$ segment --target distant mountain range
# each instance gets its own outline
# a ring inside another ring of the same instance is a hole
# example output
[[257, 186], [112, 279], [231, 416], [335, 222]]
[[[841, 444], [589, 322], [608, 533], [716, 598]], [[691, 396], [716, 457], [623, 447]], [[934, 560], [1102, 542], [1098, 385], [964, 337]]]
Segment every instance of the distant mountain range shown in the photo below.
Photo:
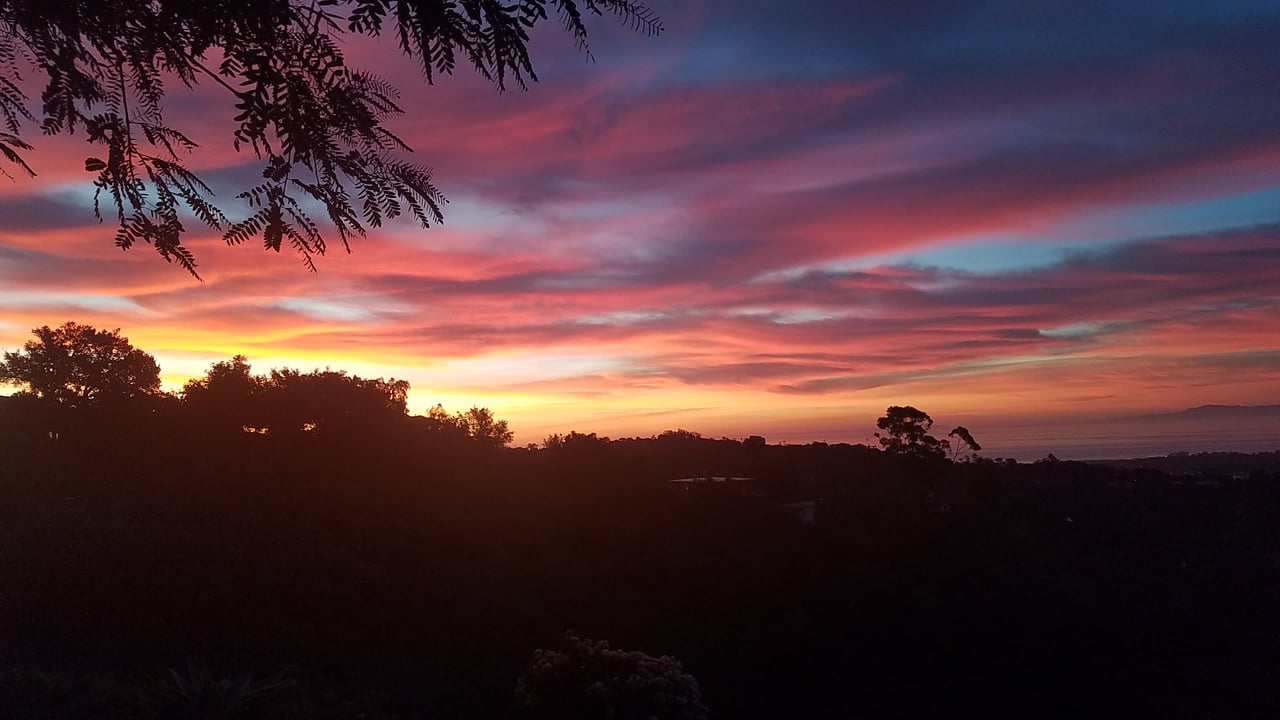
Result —
[[1257, 419], [1280, 419], [1280, 404], [1264, 405], [1230, 405], [1208, 404], [1175, 412], [1139, 415], [1121, 418], [1127, 420], [1181, 419], [1196, 420], [1234, 420]]

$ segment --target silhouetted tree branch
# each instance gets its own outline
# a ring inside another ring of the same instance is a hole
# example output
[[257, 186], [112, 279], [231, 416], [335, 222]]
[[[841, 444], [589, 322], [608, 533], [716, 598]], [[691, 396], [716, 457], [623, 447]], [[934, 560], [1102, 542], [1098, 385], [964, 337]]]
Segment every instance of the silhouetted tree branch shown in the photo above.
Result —
[[[630, 0], [329, 0], [170, 2], [162, 0], [0, 0], [0, 156], [31, 176], [36, 174], [21, 153], [32, 148], [22, 137], [24, 125], [36, 119], [27, 107], [29, 83], [41, 83], [41, 130], [46, 135], [82, 133], [99, 151], [85, 160], [85, 170], [95, 174], [95, 215], [116, 221], [115, 244], [125, 250], [142, 241], [198, 278], [194, 254], [183, 243], [187, 213], [234, 245], [260, 237], [266, 249], [278, 251], [287, 243], [311, 270], [334, 234], [349, 252], [351, 240], [393, 218], [406, 214], [424, 227], [442, 222], [445, 199], [434, 184], [430, 168], [401, 159], [411, 149], [383, 123], [402, 112], [398, 90], [374, 75], [347, 67], [340, 43], [349, 34], [377, 36], [389, 29], [403, 53], [419, 60], [427, 82], [454, 71], [460, 58], [500, 89], [538, 80], [529, 52], [530, 30], [554, 12], [583, 51], [589, 53], [585, 15], [611, 13], [642, 33], [659, 34], [662, 22], [644, 4]], [[262, 182], [235, 195], [248, 205], [248, 215], [234, 220], [212, 200], [213, 190], [184, 164], [198, 144], [166, 120], [167, 82], [192, 88], [209, 79], [228, 92], [235, 109], [232, 145], [250, 151], [262, 162]], [[41, 77], [28, 81], [21, 70], [32, 65]]]

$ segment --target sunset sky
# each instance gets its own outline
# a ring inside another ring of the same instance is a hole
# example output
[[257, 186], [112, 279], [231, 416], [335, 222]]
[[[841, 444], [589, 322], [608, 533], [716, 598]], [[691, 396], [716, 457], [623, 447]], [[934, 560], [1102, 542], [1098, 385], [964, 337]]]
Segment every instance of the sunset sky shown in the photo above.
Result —
[[[37, 179], [0, 177], [0, 348], [17, 349], [35, 326], [75, 321], [116, 329], [157, 358], [169, 389], [238, 352], [258, 369], [328, 367], [411, 381], [410, 411], [486, 405], [511, 422], [519, 444], [572, 430], [641, 437], [677, 427], [713, 436], [764, 435], [771, 442], [867, 442], [887, 404], [912, 404], [975, 431], [1030, 423], [1174, 411], [1200, 404], [1280, 404], [1280, 4], [1272, 0], [1203, 2], [652, 0], [667, 30], [657, 39], [633, 33], [606, 17], [595, 23], [590, 62], [552, 22], [535, 34], [534, 58], [542, 83], [503, 94], [466, 73], [425, 86], [411, 61], [393, 58], [393, 45], [350, 44], [350, 65], [377, 69], [401, 88], [407, 114], [393, 123], [449, 199], [444, 226], [425, 230], [400, 222], [321, 259], [314, 275], [292, 253], [230, 246], [190, 225], [203, 284], [144, 247], [123, 253], [112, 245], [114, 226], [94, 221], [83, 138], [50, 139], [27, 127]], [[259, 172], [254, 158], [231, 151], [231, 104], [212, 86], [193, 94], [172, 87], [168, 119], [191, 130], [204, 147], [194, 158], [228, 210], [240, 211], [230, 196]]]

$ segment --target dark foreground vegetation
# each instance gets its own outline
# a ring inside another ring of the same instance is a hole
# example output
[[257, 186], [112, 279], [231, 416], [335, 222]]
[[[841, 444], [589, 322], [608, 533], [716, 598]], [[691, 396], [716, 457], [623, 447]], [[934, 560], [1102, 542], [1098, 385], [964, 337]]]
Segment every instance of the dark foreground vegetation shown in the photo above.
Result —
[[903, 427], [883, 427], [898, 452], [848, 445], [769, 446], [763, 438], [716, 440], [677, 430], [647, 439], [607, 440], [583, 433], [551, 438], [541, 447], [513, 449], [454, 416], [408, 417], [396, 402], [366, 404], [367, 392], [395, 401], [395, 383], [288, 380], [269, 406], [249, 402], [262, 388], [239, 396], [207, 377], [181, 399], [148, 394], [87, 402], [26, 395], [0, 401], [0, 716], [32, 718], [557, 718], [1084, 717], [1261, 717], [1275, 711], [1280, 678], [1280, 473], [1268, 455], [1250, 471], [1172, 475], [1153, 469], [1052, 461], [1024, 464], [978, 459], [956, 462], [913, 446]]

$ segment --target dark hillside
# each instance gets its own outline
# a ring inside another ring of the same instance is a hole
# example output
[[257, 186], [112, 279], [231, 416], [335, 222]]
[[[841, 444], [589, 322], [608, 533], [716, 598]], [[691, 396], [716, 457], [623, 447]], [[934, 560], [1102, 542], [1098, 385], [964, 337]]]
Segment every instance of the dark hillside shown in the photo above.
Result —
[[[673, 434], [645, 440], [576, 439], [536, 451], [493, 448], [435, 434], [408, 420], [349, 437], [232, 435], [216, 438], [174, 432], [182, 423], [150, 416], [114, 430], [56, 442], [7, 441], [0, 476], [0, 562], [6, 663], [60, 673], [145, 678], [196, 657], [226, 675], [252, 670], [260, 678], [285, 668], [309, 694], [385, 717], [506, 717], [512, 710], [514, 685], [534, 648], [554, 646], [565, 629], [656, 655], [673, 654], [699, 681], [712, 717], [910, 717], [984, 713], [1071, 717], [1093, 712], [1254, 717], [1268, 707], [1276, 680], [1280, 478], [1268, 473], [1183, 484], [1157, 471], [1069, 463], [921, 462], [855, 446], [772, 446]], [[813, 500], [817, 524], [805, 525], [782, 505]], [[713, 474], [746, 480], [669, 483]]]

